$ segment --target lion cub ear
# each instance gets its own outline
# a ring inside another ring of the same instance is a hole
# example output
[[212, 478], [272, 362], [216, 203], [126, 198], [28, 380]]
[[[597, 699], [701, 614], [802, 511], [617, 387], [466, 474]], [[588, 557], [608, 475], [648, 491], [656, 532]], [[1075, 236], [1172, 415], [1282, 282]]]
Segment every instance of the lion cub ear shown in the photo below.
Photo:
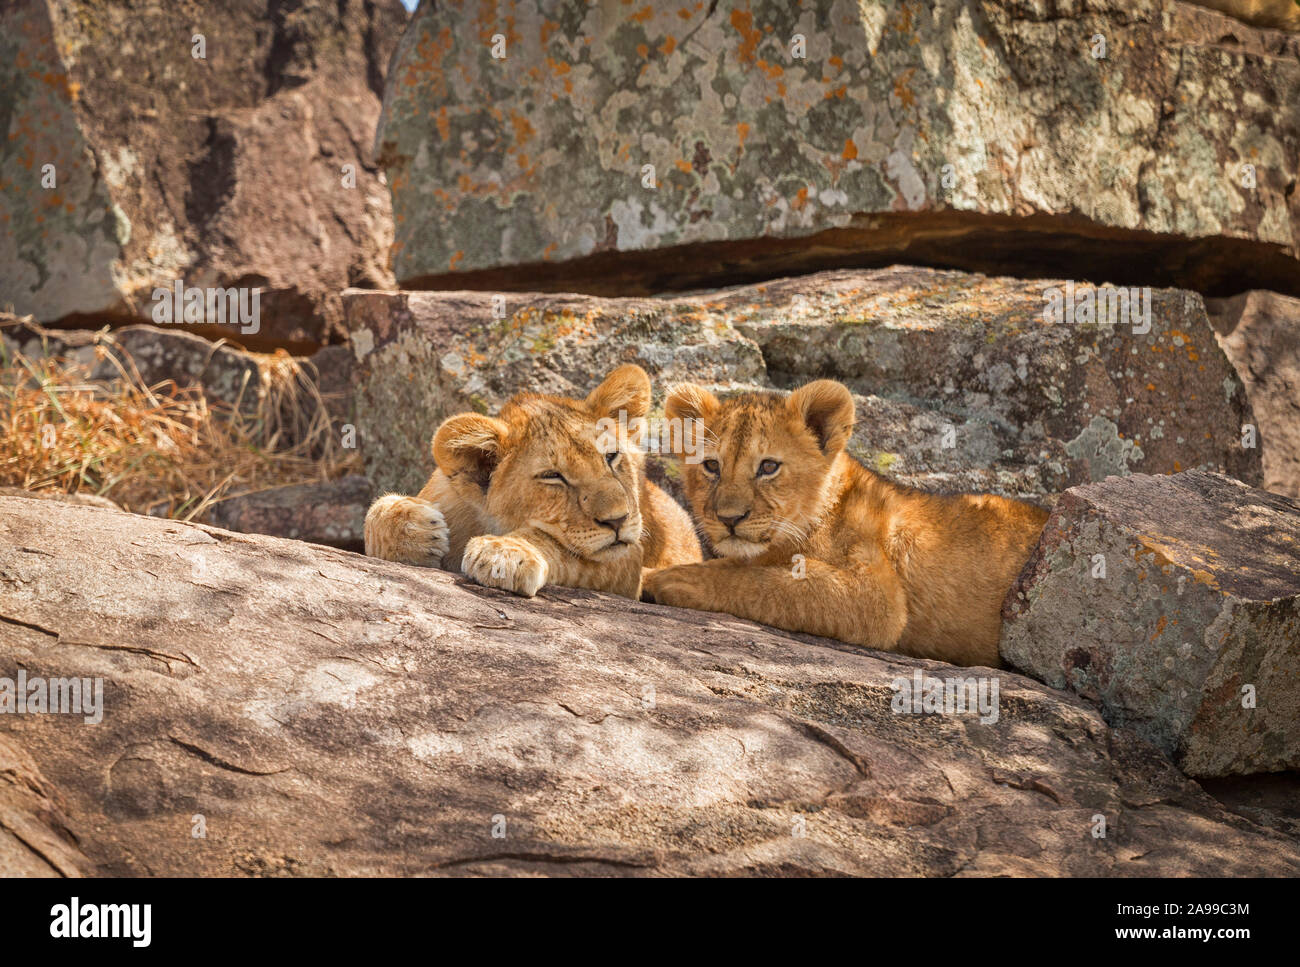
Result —
[[676, 419], [684, 422], [688, 420], [705, 420], [716, 412], [721, 405], [717, 398], [705, 388], [694, 384], [684, 383], [671, 388], [665, 401], [665, 416], [669, 419]]
[[586, 399], [587, 406], [600, 418], [609, 417], [617, 420], [621, 411], [627, 420], [644, 417], [649, 408], [651, 396], [651, 380], [643, 369], [635, 365], [629, 364], [620, 367], [611, 372], [600, 385], [593, 389]]
[[667, 443], [671, 452], [679, 458], [698, 453], [698, 447], [710, 435], [706, 421], [717, 412], [721, 405], [717, 398], [705, 388], [694, 384], [678, 384], [670, 389], [665, 401], [665, 415], [669, 424]]
[[813, 433], [823, 454], [829, 457], [835, 456], [847, 445], [855, 420], [855, 409], [851, 394], [843, 384], [830, 380], [817, 380], [794, 391], [787, 400], [787, 409]]
[[436, 465], [450, 478], [463, 474], [485, 492], [490, 478], [500, 459], [507, 433], [507, 426], [502, 421], [479, 414], [465, 413], [446, 419], [437, 430], [432, 443], [432, 452]]

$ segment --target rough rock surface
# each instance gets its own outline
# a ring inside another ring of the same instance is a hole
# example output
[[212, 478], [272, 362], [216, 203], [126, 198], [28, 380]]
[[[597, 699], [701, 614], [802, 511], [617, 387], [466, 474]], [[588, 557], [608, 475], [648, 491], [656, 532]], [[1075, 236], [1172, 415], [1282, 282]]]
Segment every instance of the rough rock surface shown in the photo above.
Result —
[[[527, 874], [1298, 875], [1300, 844], [1225, 810], [1134, 733], [1109, 727], [1087, 702], [1002, 671], [998, 721], [982, 724], [973, 716], [894, 714], [892, 682], [918, 672], [942, 677], [954, 668], [792, 637], [730, 618], [557, 589], [530, 601], [477, 587], [450, 573], [411, 568], [311, 545], [81, 507], [0, 498], [0, 676], [102, 677], [104, 720], [95, 726], [67, 714], [0, 715], [0, 741], [18, 744], [66, 803], [67, 827], [100, 874]], [[194, 816], [204, 816], [206, 839], [193, 838]]]
[[1001, 654], [1008, 663], [1057, 688], [1068, 688], [1100, 704], [1109, 722], [1130, 726], [1169, 753], [1190, 776], [1217, 776], [1300, 768], [1300, 505], [1217, 474], [1191, 472], [1168, 477], [1136, 475], [1072, 489], [1061, 495], [1040, 542], [1005, 601]]
[[236, 532], [264, 534], [301, 540], [361, 552], [364, 546], [364, 517], [372, 498], [372, 491], [365, 476], [350, 475], [337, 480], [279, 487], [222, 500], [206, 513], [208, 523]]
[[582, 396], [602, 374], [622, 363], [638, 362], [656, 379], [657, 400], [670, 382], [689, 380], [726, 388], [790, 387], [822, 376], [843, 380], [857, 394], [859, 424], [849, 448], [864, 463], [905, 483], [936, 490], [983, 490], [1036, 499], [1074, 484], [1130, 472], [1160, 473], [1195, 467], [1226, 471], [1253, 483], [1260, 482], [1259, 451], [1241, 447], [1241, 426], [1251, 418], [1242, 386], [1214, 339], [1199, 295], [1175, 290], [1151, 290], [1149, 332], [1142, 326], [1045, 323], [1045, 288], [1062, 285], [899, 266], [883, 270], [831, 272], [691, 295], [617, 299], [572, 295], [352, 291], [343, 300], [356, 357], [358, 441], [375, 490], [418, 491], [432, 468], [428, 444], [440, 419], [468, 408], [490, 413], [521, 389]]
[[[386, 263], [392, 235], [390, 196], [369, 153], [388, 59], [408, 18], [397, 0], [313, 0], [292, 4], [258, 0], [183, 5], [85, 0], [17, 0], [0, 10], [0, 113], [8, 140], [0, 164], [0, 299], [46, 323], [89, 314], [151, 318], [153, 289], [182, 280], [187, 287], [261, 286], [261, 329], [257, 339], [300, 351], [325, 340], [339, 321], [338, 292], [348, 285], [391, 285]], [[54, 186], [42, 186], [45, 165], [54, 165]], [[353, 167], [356, 187], [343, 186], [345, 164]], [[205, 57], [193, 56], [201, 33]]]
[[1258, 425], [1265, 489], [1293, 497], [1300, 497], [1300, 300], [1265, 291], [1250, 291], [1229, 299], [1211, 301], [1206, 304], [1221, 345], [1243, 383]]
[[1093, 0], [1065, 5], [1021, 0], [748, 2], [547, 4], [531, 0], [502, 8], [463, 2], [423, 3], [403, 36], [392, 66], [376, 143], [392, 187], [396, 223], [395, 274], [403, 287], [544, 289], [626, 295], [831, 267], [907, 261], [992, 272], [1179, 286], [1225, 296], [1250, 286], [1300, 293], [1300, 194], [1294, 192], [1300, 152], [1300, 39], [1173, 0]]
[[0, 733], [0, 877], [72, 877], [92, 874], [94, 866], [80, 851], [72, 834], [58, 793], [45, 779], [33, 761], [11, 737]]

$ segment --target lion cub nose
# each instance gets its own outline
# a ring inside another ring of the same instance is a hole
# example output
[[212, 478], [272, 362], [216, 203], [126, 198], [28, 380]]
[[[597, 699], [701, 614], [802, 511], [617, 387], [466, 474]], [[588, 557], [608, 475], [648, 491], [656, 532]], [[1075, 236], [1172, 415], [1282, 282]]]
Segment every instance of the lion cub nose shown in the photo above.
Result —
[[617, 517], [611, 517], [597, 520], [597, 524], [611, 528], [616, 535], [628, 518], [627, 513]]
[[737, 516], [724, 516], [720, 514], [718, 516], [719, 521], [725, 525], [731, 533], [735, 534], [735, 527], [741, 522], [748, 518], [751, 512], [747, 509], [744, 513]]

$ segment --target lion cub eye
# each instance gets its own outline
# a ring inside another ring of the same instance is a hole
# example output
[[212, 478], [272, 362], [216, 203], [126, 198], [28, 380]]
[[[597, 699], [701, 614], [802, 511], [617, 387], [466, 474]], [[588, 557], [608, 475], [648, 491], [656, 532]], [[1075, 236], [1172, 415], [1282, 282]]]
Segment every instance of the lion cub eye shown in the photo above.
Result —
[[719, 462], [715, 459], [707, 459], [702, 462], [702, 466], [705, 471], [710, 474], [715, 475], [719, 473], [720, 467]]
[[780, 466], [780, 462], [772, 459], [764, 459], [759, 466], [757, 476], [770, 476], [778, 470]]
[[548, 470], [538, 475], [537, 479], [548, 482], [567, 483], [562, 474], [557, 470]]

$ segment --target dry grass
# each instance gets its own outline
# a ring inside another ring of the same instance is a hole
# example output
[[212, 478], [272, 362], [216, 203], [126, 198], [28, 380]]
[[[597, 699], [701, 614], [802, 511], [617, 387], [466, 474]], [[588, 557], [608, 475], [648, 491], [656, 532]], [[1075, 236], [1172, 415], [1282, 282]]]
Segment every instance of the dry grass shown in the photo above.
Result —
[[106, 330], [96, 337], [96, 359], [108, 360], [115, 378], [91, 381], [91, 367], [60, 356], [31, 359], [7, 353], [0, 343], [0, 484], [36, 491], [52, 490], [104, 495], [130, 511], [183, 519], [196, 518], [218, 500], [275, 486], [333, 479], [357, 466], [356, 451], [342, 449], [316, 385], [297, 360], [282, 351], [270, 355], [252, 354], [257, 359], [261, 386], [245, 385], [235, 407], [207, 401], [199, 387], [179, 389], [173, 380], [146, 386], [130, 357]]

